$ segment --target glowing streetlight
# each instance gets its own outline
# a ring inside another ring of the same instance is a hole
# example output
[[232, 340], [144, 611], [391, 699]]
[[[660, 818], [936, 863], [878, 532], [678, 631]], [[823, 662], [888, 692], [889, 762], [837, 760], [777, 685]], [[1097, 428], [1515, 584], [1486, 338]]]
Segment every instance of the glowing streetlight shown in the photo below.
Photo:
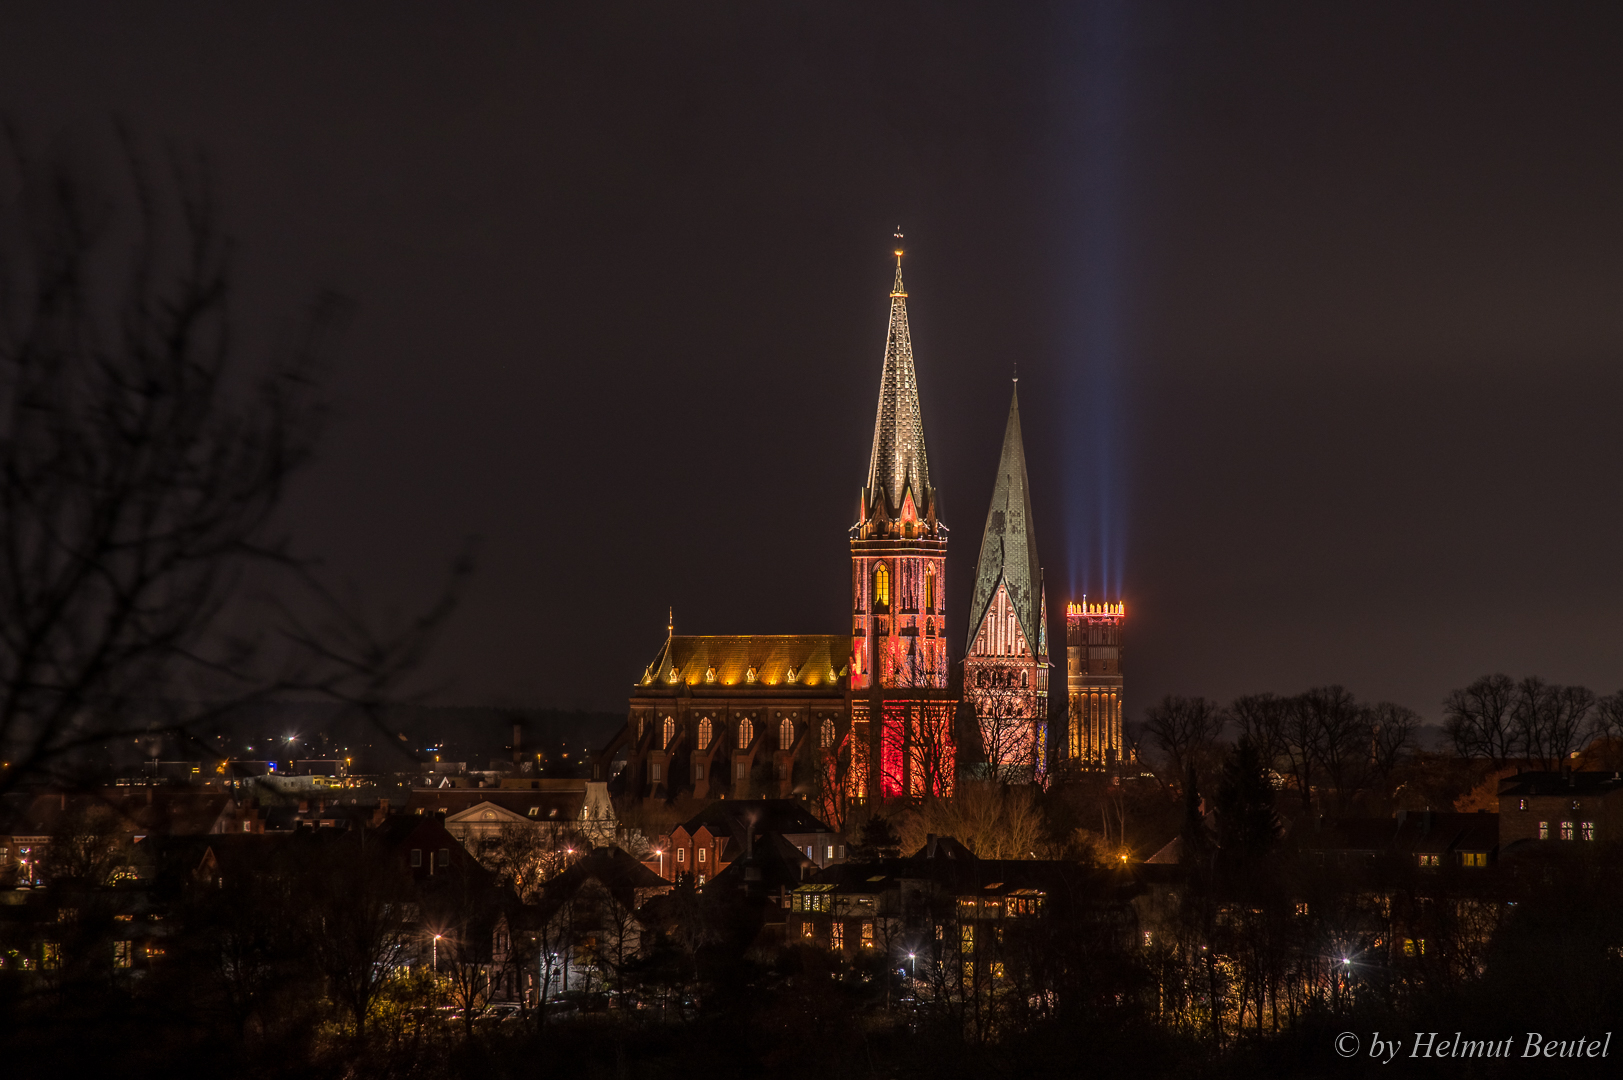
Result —
[[434, 934], [432, 941], [432, 965], [433, 969], [437, 974], [437, 946], [443, 935], [439, 934]]

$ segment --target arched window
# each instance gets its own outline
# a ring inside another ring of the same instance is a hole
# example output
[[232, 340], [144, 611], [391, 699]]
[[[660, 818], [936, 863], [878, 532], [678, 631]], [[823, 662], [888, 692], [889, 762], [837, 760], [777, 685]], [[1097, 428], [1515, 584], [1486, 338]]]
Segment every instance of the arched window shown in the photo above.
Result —
[[830, 719], [825, 718], [821, 725], [820, 732], [820, 747], [827, 750], [833, 746], [836, 732], [834, 722]]
[[699, 751], [707, 750], [711, 740], [713, 732], [712, 721], [708, 718], [702, 718], [698, 726], [697, 740]]
[[751, 720], [746, 717], [739, 722], [738, 731], [738, 748], [747, 749], [753, 740], [753, 725]]
[[890, 583], [888, 570], [885, 564], [881, 562], [876, 565], [873, 578], [873, 599], [875, 607], [888, 607], [890, 600]]
[[1022, 670], [1021, 675], [1021, 688], [1024, 689], [1028, 688], [1028, 672]]
[[925, 605], [927, 613], [934, 614], [935, 598], [935, 577], [934, 568], [926, 570], [925, 583]]
[[674, 719], [668, 715], [663, 722], [661, 744], [662, 748], [668, 749], [674, 739], [676, 730]]
[[790, 750], [794, 741], [794, 725], [789, 718], [785, 717], [780, 720], [779, 737], [780, 750]]

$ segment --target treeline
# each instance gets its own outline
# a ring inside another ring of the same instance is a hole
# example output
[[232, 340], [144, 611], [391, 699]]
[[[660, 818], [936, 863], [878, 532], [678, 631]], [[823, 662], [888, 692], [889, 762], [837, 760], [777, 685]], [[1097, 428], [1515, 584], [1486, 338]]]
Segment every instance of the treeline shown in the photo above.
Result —
[[[1342, 686], [1332, 684], [1291, 696], [1264, 693], [1241, 696], [1226, 704], [1203, 697], [1167, 696], [1148, 709], [1136, 732], [1140, 745], [1157, 753], [1164, 778], [1180, 782], [1192, 766], [1198, 775], [1213, 775], [1232, 741], [1244, 738], [1256, 747], [1267, 767], [1282, 777], [1304, 810], [1313, 808], [1315, 790], [1326, 796], [1320, 811], [1348, 811], [1360, 791], [1391, 790], [1396, 770], [1420, 751], [1419, 734], [1425, 720], [1414, 710], [1392, 702], [1363, 702]], [[1515, 764], [1553, 772], [1578, 753], [1592, 747], [1604, 751], [1595, 758], [1603, 767], [1612, 767], [1611, 747], [1623, 744], [1623, 692], [1602, 697], [1583, 687], [1558, 685], [1530, 676], [1519, 680], [1495, 673], [1450, 693], [1443, 704], [1444, 730], [1457, 757], [1502, 768]]]

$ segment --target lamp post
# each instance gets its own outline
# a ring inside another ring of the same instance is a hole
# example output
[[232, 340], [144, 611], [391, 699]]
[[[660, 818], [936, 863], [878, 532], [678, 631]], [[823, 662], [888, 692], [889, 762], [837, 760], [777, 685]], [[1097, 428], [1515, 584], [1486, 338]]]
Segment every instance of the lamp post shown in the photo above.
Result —
[[435, 972], [437, 975], [437, 946], [443, 935], [439, 934], [434, 934], [432, 941], [432, 965]]
[[666, 850], [662, 847], [656, 849], [660, 864], [660, 876], [664, 878], [664, 871], [663, 858]]

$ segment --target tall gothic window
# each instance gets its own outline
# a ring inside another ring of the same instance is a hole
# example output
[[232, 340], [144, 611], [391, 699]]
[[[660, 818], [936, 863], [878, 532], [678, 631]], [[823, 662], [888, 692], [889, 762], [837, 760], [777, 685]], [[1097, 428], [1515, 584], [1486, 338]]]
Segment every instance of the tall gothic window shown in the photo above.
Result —
[[926, 571], [925, 582], [925, 605], [927, 613], [934, 614], [935, 600], [935, 575], [932, 567]]
[[739, 722], [738, 731], [738, 747], [741, 749], [747, 749], [753, 740], [753, 725], [751, 720], [746, 717]]
[[890, 578], [886, 565], [881, 562], [876, 565], [873, 581], [873, 598], [876, 608], [882, 606], [888, 607], [890, 600]]
[[702, 718], [698, 726], [697, 741], [699, 751], [708, 750], [713, 732], [712, 721], [708, 718]]
[[781, 719], [779, 735], [780, 750], [790, 750], [794, 740], [794, 728], [791, 720], [786, 717]]
[[668, 715], [663, 722], [661, 744], [662, 748], [668, 749], [674, 739], [676, 729], [674, 719]]
[[821, 725], [820, 732], [820, 747], [827, 750], [833, 746], [835, 737], [835, 726], [833, 720], [825, 718]]

